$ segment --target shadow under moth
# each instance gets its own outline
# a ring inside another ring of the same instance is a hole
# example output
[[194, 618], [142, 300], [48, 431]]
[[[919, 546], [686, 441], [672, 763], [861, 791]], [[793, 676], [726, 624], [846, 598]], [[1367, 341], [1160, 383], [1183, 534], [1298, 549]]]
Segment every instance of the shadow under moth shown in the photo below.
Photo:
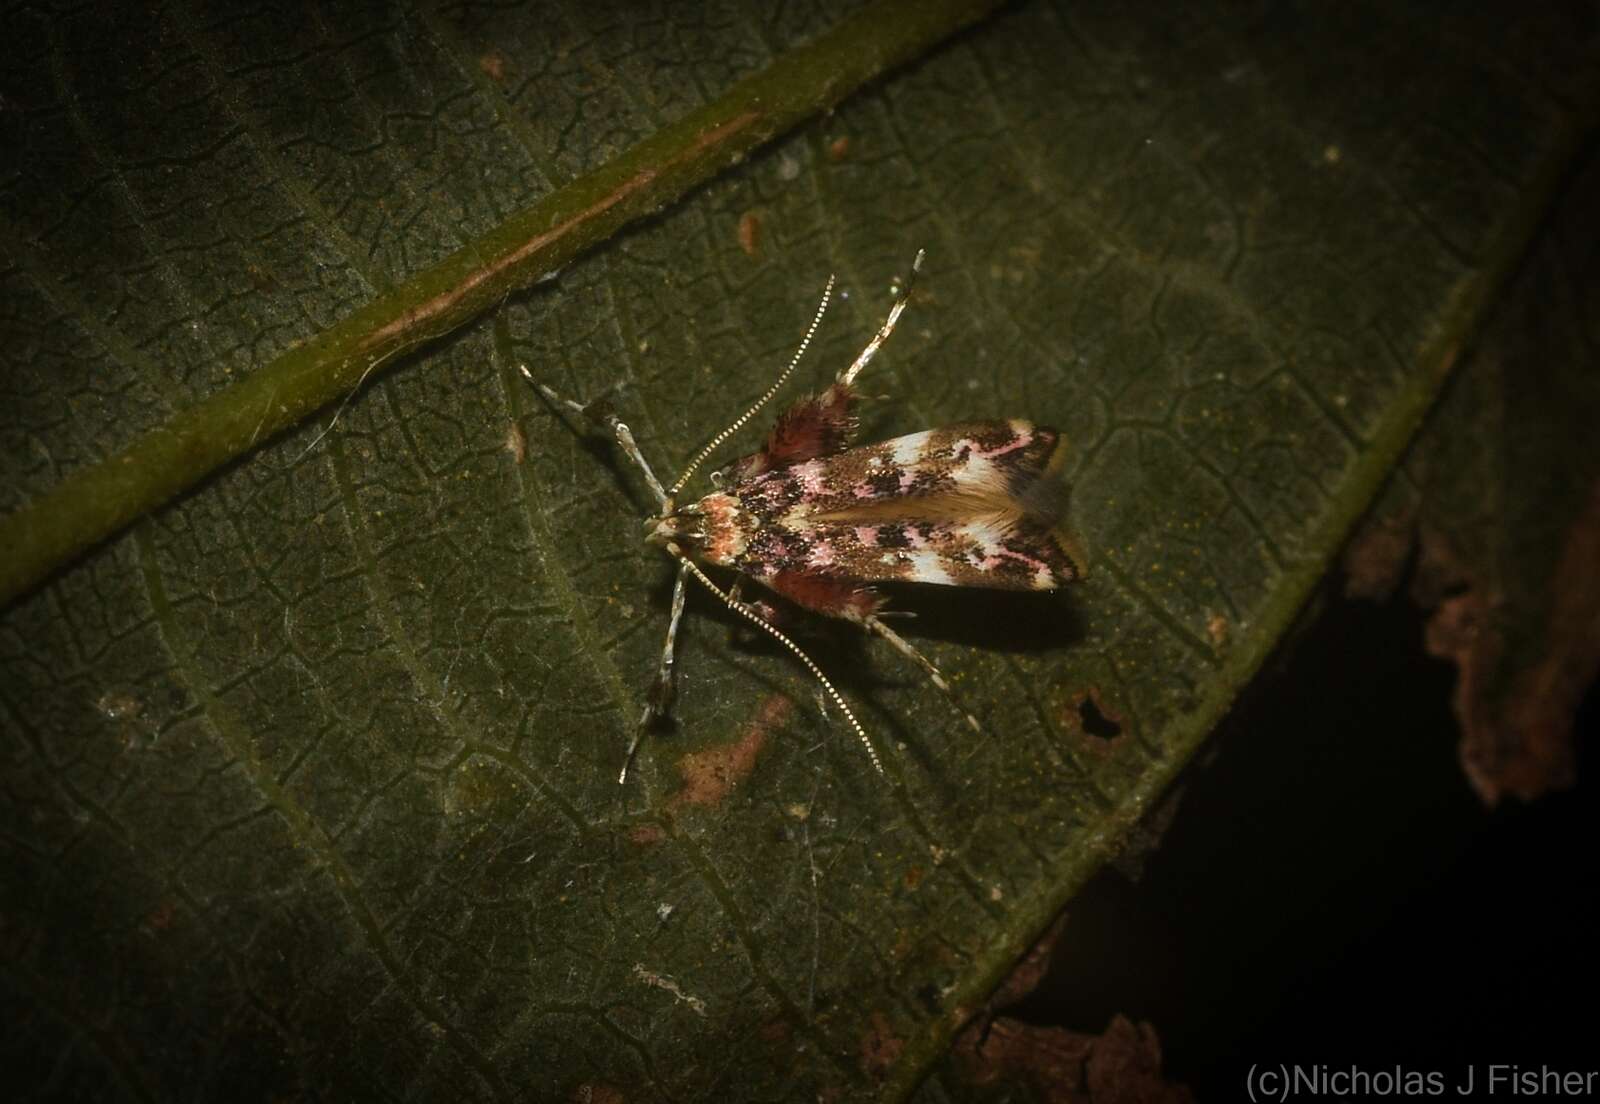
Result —
[[[1043, 592], [1083, 577], [1084, 558], [1064, 525], [1069, 491], [1063, 479], [1068, 444], [1057, 430], [1017, 419], [964, 422], [850, 448], [857, 429], [855, 380], [892, 333], [911, 296], [925, 253], [920, 251], [884, 322], [859, 355], [822, 393], [797, 401], [777, 418], [760, 450], [713, 471], [714, 492], [682, 506], [676, 499], [699, 466], [774, 397], [794, 371], [819, 326], [836, 282], [831, 275], [811, 324], [789, 364], [766, 393], [699, 452], [670, 487], [663, 488], [628, 429], [603, 398], [585, 405], [563, 398], [521, 366], [522, 372], [548, 400], [611, 432], [628, 458], [639, 468], [658, 502], [658, 512], [645, 520], [646, 542], [664, 549], [678, 564], [665, 646], [619, 776], [623, 783], [643, 734], [667, 714], [674, 697], [674, 646], [691, 576], [738, 614], [796, 655], [844, 715], [880, 775], [883, 763], [861, 723], [820, 667], [778, 625], [778, 613], [768, 602], [741, 600], [740, 581], [751, 580], [803, 609], [852, 622], [884, 640], [919, 666], [976, 731], [982, 731], [935, 665], [884, 623], [884, 597], [870, 585], [885, 581]], [[702, 565], [732, 571], [735, 580], [727, 590], [708, 577]]]

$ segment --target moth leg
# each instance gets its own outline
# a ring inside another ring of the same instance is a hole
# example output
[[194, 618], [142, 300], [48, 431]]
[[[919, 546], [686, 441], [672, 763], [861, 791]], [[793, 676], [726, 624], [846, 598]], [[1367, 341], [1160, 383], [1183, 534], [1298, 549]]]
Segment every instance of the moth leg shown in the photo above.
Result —
[[[783, 629], [787, 619], [781, 615], [781, 611], [770, 603], [760, 598], [746, 598], [742, 593], [743, 578], [736, 577], [733, 583], [728, 589], [729, 598], [733, 602], [747, 606], [773, 627]], [[762, 636], [760, 632], [753, 632], [741, 621], [734, 626], [732, 639], [741, 644], [745, 644]]]
[[[719, 446], [744, 425], [774, 397], [792, 374], [812, 341], [830, 301], [836, 278], [830, 274], [814, 317], [801, 342], [786, 368], [763, 395], [739, 417], [720, 432], [693, 458], [680, 474], [668, 493], [674, 496], [685, 486], [694, 472]], [[713, 474], [713, 482], [717, 481], [718, 472]]]
[[956, 710], [962, 714], [975, 733], [982, 734], [982, 728], [972, 713], [965, 708], [946, 679], [934, 664], [885, 624], [879, 616], [872, 614], [861, 622], [868, 631], [883, 638], [924, 670], [930, 680]]
[[859, 624], [867, 631], [881, 637], [923, 669], [934, 685], [977, 733], [982, 734], [981, 726], [971, 712], [963, 705], [946, 679], [934, 664], [885, 624], [881, 615], [895, 611], [882, 611], [882, 598], [869, 588], [861, 587], [850, 581], [812, 573], [791, 571], [778, 573], [760, 580], [773, 590], [804, 608]]
[[813, 660], [792, 639], [762, 618], [760, 614], [719, 587], [675, 544], [668, 544], [667, 551], [679, 559], [682, 566], [713, 594], [727, 604], [729, 608], [775, 639], [792, 653], [810, 672], [841, 712], [862, 744], [875, 770], [881, 775], [885, 773], [881, 760], [872, 742], [844, 698]]
[[732, 462], [713, 476], [715, 481], [736, 483], [767, 471], [838, 452], [849, 444], [857, 431], [857, 420], [851, 410], [857, 397], [853, 382], [856, 376], [870, 362], [893, 331], [907, 305], [925, 254], [919, 250], [913, 263], [911, 275], [902, 287], [885, 321], [853, 363], [838, 374], [834, 383], [820, 393], [797, 401], [777, 418], [760, 451]]
[[665, 644], [656, 675], [647, 694], [646, 702], [631, 742], [627, 750], [618, 780], [619, 784], [625, 784], [629, 769], [644, 735], [653, 724], [667, 714], [675, 697], [675, 640], [685, 605], [688, 571], [680, 565], [674, 585], [669, 622]]
[[909, 302], [916, 279], [925, 257], [925, 250], [919, 249], [914, 259], [910, 275], [902, 286], [884, 323], [851, 365], [837, 375], [837, 382], [847, 387], [853, 383], [855, 377], [870, 362], [893, 331], [899, 319]]
[[584, 405], [563, 396], [536, 380], [525, 364], [519, 364], [520, 370], [533, 386], [551, 402], [564, 407], [593, 424], [609, 429], [627, 456], [644, 474], [664, 513], [670, 512], [670, 498], [639, 449], [629, 427], [616, 416], [605, 396]]
[[535, 378], [526, 364], [518, 364], [519, 369], [527, 380], [551, 402], [564, 407], [574, 414], [596, 424], [604, 424], [604, 417], [601, 412], [609, 396], [610, 390], [585, 405], [561, 395]]

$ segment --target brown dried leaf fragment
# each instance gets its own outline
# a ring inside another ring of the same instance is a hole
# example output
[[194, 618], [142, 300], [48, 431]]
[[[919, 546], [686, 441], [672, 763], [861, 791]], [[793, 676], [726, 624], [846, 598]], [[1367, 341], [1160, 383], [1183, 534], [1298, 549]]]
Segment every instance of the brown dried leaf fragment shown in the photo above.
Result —
[[[1504, 672], [1507, 648], [1495, 591], [1477, 585], [1439, 599], [1428, 624], [1426, 640], [1429, 653], [1456, 663], [1459, 673], [1452, 705], [1464, 732], [1460, 752], [1464, 771], [1485, 804], [1492, 806], [1508, 794], [1528, 801], [1551, 790], [1568, 788], [1577, 781], [1573, 718], [1587, 688], [1600, 672], [1600, 480], [1592, 484], [1587, 505], [1570, 526], [1548, 590], [1549, 600], [1539, 656], [1522, 668]], [[1440, 593], [1439, 579], [1465, 576], [1447, 544], [1425, 533], [1417, 591]]]
[[1188, 1104], [1195, 1099], [1186, 1086], [1168, 1081], [1162, 1076], [1160, 1043], [1153, 1027], [1116, 1015], [1102, 1035], [1081, 1034], [1058, 1028], [1035, 1026], [1004, 1018], [994, 1021], [985, 1035], [970, 1027], [956, 1042], [955, 1057], [974, 1085], [985, 1086], [1008, 1080], [1024, 1080], [1039, 1098], [1054, 1104]]

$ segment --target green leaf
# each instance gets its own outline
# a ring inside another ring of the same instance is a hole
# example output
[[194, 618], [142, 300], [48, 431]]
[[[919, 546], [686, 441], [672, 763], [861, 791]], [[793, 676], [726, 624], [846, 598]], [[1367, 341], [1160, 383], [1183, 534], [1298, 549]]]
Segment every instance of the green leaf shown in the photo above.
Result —
[[[1427, 7], [1019, 6], [936, 47], [978, 13], [956, 4], [657, 12], [589, 6], [293, 14], [229, 7], [13, 16], [1, 109], [6, 407], [3, 656], [6, 986], [26, 1015], [6, 1040], [24, 1094], [107, 1098], [905, 1098], [1009, 967], [1159, 796], [1278, 641], [1397, 461], [1596, 120], [1595, 49], [1555, 8], [1486, 10], [1442, 27]], [[829, 271], [844, 291], [800, 373], [812, 387], [861, 348], [919, 246], [930, 254], [918, 297], [868, 377], [867, 434], [886, 437], [972, 416], [1021, 416], [1060, 426], [1076, 443], [1073, 515], [1094, 555], [1090, 580], [1054, 598], [897, 592], [908, 626], [986, 723], [980, 740], [900, 657], [829, 626], [799, 634], [886, 752], [881, 779], [802, 669], [696, 594], [680, 641], [677, 730], [649, 738], [627, 788], [614, 780], [662, 643], [671, 565], [639, 542], [649, 494], [626, 462], [527, 388], [519, 364], [568, 396], [612, 396], [657, 471], [671, 473], [766, 388], [798, 341]]]

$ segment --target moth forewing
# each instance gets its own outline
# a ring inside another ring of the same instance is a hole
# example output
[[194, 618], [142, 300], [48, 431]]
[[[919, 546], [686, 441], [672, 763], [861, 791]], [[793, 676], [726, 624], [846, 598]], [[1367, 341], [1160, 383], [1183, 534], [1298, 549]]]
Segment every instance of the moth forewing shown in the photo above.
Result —
[[[981, 726], [960, 704], [938, 668], [881, 620], [883, 599], [869, 584], [887, 581], [1045, 591], [1082, 577], [1084, 559], [1066, 528], [1065, 441], [1056, 430], [1017, 419], [966, 422], [853, 448], [855, 380], [884, 344], [907, 305], [925, 254], [920, 250], [885, 321], [856, 358], [825, 391], [792, 404], [775, 421], [760, 450], [726, 465], [713, 474], [718, 490], [680, 508], [675, 500], [697, 467], [777, 394], [812, 340], [835, 286], [832, 276], [803, 342], [778, 380], [761, 398], [700, 451], [668, 489], [657, 479], [625, 424], [606, 408], [566, 400], [522, 370], [550, 401], [609, 429], [629, 459], [643, 472], [658, 502], [658, 514], [646, 520], [646, 541], [664, 550], [679, 563], [664, 652], [618, 778], [623, 781], [644, 732], [671, 707], [675, 673], [675, 638], [683, 610], [686, 578], [691, 576], [736, 613], [778, 641], [810, 671], [865, 747], [874, 768], [883, 774], [882, 760], [852, 709], [812, 658], [773, 622], [768, 611], [737, 598], [737, 579], [749, 578], [804, 609], [857, 623], [915, 662], [978, 732]], [[735, 587], [726, 590], [706, 575], [701, 563], [735, 571]]]
[[[754, 475], [696, 503], [693, 553], [704, 561], [731, 568], [777, 589], [818, 590], [818, 585], [796, 583], [795, 575], [861, 583], [895, 581], [1004, 589], [1051, 590], [1082, 575], [1081, 556], [1063, 526], [1067, 495], [1059, 478], [1067, 445], [1055, 430], [1019, 420], [964, 423], [862, 446]], [[791, 593], [801, 604], [825, 612], [835, 612]]]

